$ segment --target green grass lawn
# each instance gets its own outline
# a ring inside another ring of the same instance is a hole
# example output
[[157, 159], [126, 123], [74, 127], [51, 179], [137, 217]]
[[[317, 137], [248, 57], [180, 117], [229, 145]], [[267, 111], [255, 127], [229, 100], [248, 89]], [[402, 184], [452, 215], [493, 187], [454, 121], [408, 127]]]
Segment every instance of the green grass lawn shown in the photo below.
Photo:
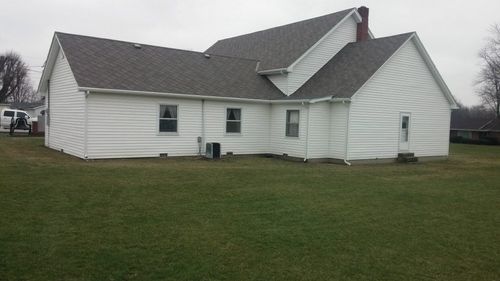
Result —
[[153, 159], [84, 161], [44, 148], [42, 138], [12, 137], [1, 135], [0, 143], [0, 280], [339, 280], [500, 280], [500, 147], [463, 145], [453, 145], [450, 160], [430, 163], [369, 165], [351, 167], [329, 164], [305, 164], [258, 157], [239, 157], [215, 161], [192, 159]]

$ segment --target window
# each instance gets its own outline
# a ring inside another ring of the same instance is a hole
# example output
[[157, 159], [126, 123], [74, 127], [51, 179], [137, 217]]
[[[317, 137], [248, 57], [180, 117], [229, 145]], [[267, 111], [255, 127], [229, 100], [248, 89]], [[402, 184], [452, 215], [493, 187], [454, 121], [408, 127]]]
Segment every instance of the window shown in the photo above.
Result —
[[468, 131], [457, 131], [457, 136], [463, 137], [464, 138], [471, 139], [472, 137], [472, 132]]
[[29, 116], [26, 114], [27, 113], [22, 112], [17, 112], [17, 118], [25, 118]]
[[241, 109], [233, 108], [227, 108], [226, 113], [226, 133], [241, 133]]
[[178, 128], [177, 123], [178, 119], [178, 106], [176, 105], [160, 105], [159, 127], [159, 132], [165, 132], [176, 133]]
[[4, 116], [9, 117], [14, 117], [14, 111], [4, 111]]
[[408, 134], [409, 120], [409, 116], [404, 116], [402, 117], [401, 134], [401, 141], [404, 142], [408, 142]]
[[293, 137], [298, 137], [299, 135], [299, 110], [287, 110], [286, 115], [286, 136]]

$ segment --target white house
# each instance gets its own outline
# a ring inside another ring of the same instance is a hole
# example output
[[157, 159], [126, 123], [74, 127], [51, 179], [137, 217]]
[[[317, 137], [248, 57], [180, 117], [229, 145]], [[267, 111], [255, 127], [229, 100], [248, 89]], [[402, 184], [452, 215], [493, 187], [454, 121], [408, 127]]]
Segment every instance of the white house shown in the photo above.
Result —
[[48, 112], [45, 143], [48, 147], [85, 159], [145, 157], [198, 155], [203, 152], [206, 142], [220, 142], [222, 154], [262, 154], [285, 155], [306, 160], [327, 160], [350, 163], [358, 160], [395, 159], [400, 152], [409, 152], [418, 157], [447, 157], [449, 148], [450, 113], [457, 104], [415, 32], [374, 39], [368, 27], [368, 8], [361, 7], [218, 41], [203, 53], [55, 32], [38, 91], [46, 97]]

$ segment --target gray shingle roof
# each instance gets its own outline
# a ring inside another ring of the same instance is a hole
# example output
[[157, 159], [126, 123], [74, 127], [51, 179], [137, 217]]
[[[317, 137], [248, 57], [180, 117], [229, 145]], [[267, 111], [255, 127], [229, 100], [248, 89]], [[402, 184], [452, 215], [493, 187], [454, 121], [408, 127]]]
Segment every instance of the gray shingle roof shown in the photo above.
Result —
[[451, 130], [481, 131], [500, 131], [500, 118], [496, 118], [494, 112], [484, 110], [480, 111], [472, 111], [465, 108], [460, 110], [452, 111], [451, 116]]
[[135, 43], [63, 33], [56, 33], [79, 87], [171, 93], [210, 96], [273, 100], [311, 99], [331, 96], [349, 98], [386, 62], [413, 33], [409, 33], [348, 44], [291, 96], [286, 96], [265, 77], [256, 73], [257, 60], [231, 57], [220, 55], [211, 55], [209, 59], [203, 53], [146, 45], [141, 45], [141, 48], [134, 48]]
[[468, 116], [458, 116], [452, 112], [451, 123], [451, 127], [450, 125], [451, 130], [471, 130], [475, 131], [475, 130], [479, 131], [483, 127], [489, 122], [492, 120], [485, 117], [476, 117], [476, 118]]
[[294, 93], [288, 97], [289, 99], [316, 98], [324, 97], [333, 95], [338, 98], [351, 98], [357, 91], [413, 34], [412, 32], [398, 35], [359, 42], [349, 43], [338, 53], [322, 68], [314, 75], [300, 88]]
[[41, 106], [42, 106], [46, 103], [42, 100], [38, 101], [32, 102], [14, 102], [10, 103], [10, 107], [12, 108], [24, 110], [29, 109], [35, 108]]
[[79, 86], [84, 87], [158, 92], [214, 96], [259, 99], [276, 99], [284, 96], [266, 77], [258, 75], [255, 70], [257, 64], [256, 60], [244, 59], [213, 55], [206, 59], [203, 53], [146, 45], [141, 45], [140, 49], [134, 47], [133, 43], [85, 36], [60, 33], [56, 34]]
[[491, 120], [483, 126], [481, 128], [482, 130], [493, 131], [500, 131], [500, 118], [498, 117], [495, 118]]
[[268, 70], [288, 67], [344, 18], [356, 8], [350, 9], [294, 23], [265, 30], [217, 41], [216, 43], [206, 50], [207, 53], [255, 59], [261, 60], [259, 70]]

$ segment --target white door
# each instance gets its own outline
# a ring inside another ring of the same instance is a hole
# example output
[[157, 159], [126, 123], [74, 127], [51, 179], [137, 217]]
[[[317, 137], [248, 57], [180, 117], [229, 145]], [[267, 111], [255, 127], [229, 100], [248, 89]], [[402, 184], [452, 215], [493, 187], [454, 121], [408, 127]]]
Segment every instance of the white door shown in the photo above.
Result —
[[400, 135], [399, 150], [402, 151], [408, 151], [409, 149], [410, 129], [410, 114], [408, 113], [401, 113], [400, 118]]

